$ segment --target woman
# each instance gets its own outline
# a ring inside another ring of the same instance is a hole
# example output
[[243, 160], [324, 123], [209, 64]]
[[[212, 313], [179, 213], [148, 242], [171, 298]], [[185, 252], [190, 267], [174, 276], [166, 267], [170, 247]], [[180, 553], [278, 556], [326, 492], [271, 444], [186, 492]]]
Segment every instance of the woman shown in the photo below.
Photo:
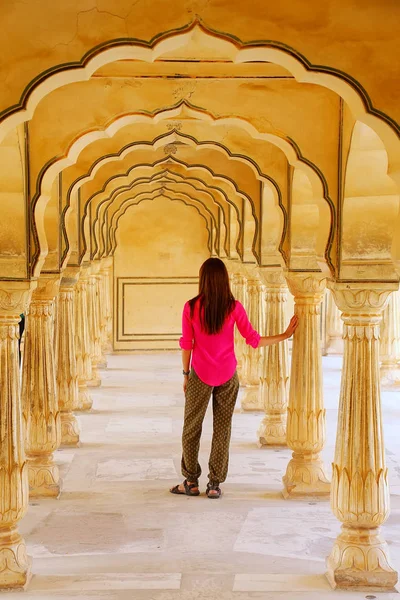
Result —
[[211, 395], [213, 396], [213, 432], [212, 445], [209, 463], [209, 480], [206, 493], [209, 498], [219, 498], [221, 494], [220, 484], [227, 478], [232, 417], [239, 389], [239, 383], [236, 371], [237, 362], [234, 351], [234, 324], [249, 345], [255, 348], [271, 345], [282, 341], [290, 337], [296, 329], [298, 322], [297, 316], [293, 316], [285, 333], [268, 337], [261, 337], [253, 328], [241, 303], [235, 300], [230, 289], [228, 272], [223, 262], [216, 258], [210, 258], [204, 262], [200, 269], [199, 294], [184, 305], [182, 321], [182, 335], [180, 342], [183, 366], [185, 401], [185, 410], [182, 443], [183, 448], [181, 467], [185, 479], [183, 483], [172, 488], [171, 493], [199, 496], [198, 480], [201, 474], [201, 468], [198, 462], [198, 457], [203, 421]]

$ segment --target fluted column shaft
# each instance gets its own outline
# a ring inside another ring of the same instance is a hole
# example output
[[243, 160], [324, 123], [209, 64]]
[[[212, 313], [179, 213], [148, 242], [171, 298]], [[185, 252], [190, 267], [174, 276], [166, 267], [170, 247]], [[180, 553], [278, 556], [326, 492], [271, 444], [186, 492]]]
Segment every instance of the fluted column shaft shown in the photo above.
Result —
[[[258, 432], [258, 442], [260, 446], [275, 445], [286, 445], [286, 431], [289, 373], [288, 368], [288, 342], [286, 340], [280, 343], [265, 347], [260, 376], [261, 383], [259, 391], [260, 395], [260, 403], [264, 408], [265, 416], [260, 425]], [[277, 335], [285, 331], [287, 292], [287, 283], [281, 271], [263, 271], [262, 278], [265, 285], [265, 313], [266, 317], [265, 336]]]
[[24, 448], [24, 433], [20, 389], [18, 340], [20, 314], [25, 312], [30, 298], [30, 283], [5, 282], [0, 285], [0, 454], [0, 589], [20, 588], [26, 585], [30, 577], [30, 560], [27, 555], [25, 542], [17, 530], [18, 523], [25, 515], [28, 505], [29, 495], [28, 470]]
[[87, 298], [88, 276], [87, 269], [81, 267], [81, 272], [79, 280], [76, 286], [75, 337], [75, 341], [78, 381], [78, 388], [79, 410], [90, 410], [92, 406], [92, 400], [88, 391], [88, 384], [92, 379], [92, 367], [90, 351], [90, 344], [88, 326], [88, 307]]
[[[243, 295], [242, 278], [239, 273], [232, 273], [230, 277], [231, 285], [231, 289], [232, 293], [236, 300], [237, 300], [243, 304]], [[239, 377], [241, 376], [243, 357], [243, 347], [240, 338], [242, 339], [236, 327], [235, 328], [234, 337], [235, 349], [235, 353], [237, 360], [237, 369]]]
[[61, 415], [61, 439], [63, 445], [75, 446], [79, 444], [79, 427], [74, 412], [79, 409], [78, 375], [77, 370], [75, 343], [75, 286], [77, 282], [77, 278], [67, 276], [62, 278], [58, 300], [57, 336], [58, 334], [57, 346], [58, 356], [57, 381], [59, 404]]
[[110, 283], [112, 259], [106, 258], [101, 261], [100, 273], [102, 277], [101, 283], [102, 287], [103, 309], [103, 315], [101, 323], [102, 347], [104, 352], [109, 352], [112, 348], [112, 320], [111, 297], [111, 283]]
[[90, 271], [88, 282], [88, 327], [90, 347], [90, 352], [92, 367], [92, 385], [100, 385], [100, 376], [98, 370], [98, 366], [101, 361], [101, 340], [99, 314], [99, 307], [97, 293], [97, 280], [95, 275]]
[[[239, 363], [239, 367], [238, 372], [240, 383], [243, 387], [246, 383], [244, 371], [244, 364], [245, 360], [244, 355], [246, 344], [244, 339], [241, 335], [236, 326], [235, 328], [234, 338], [235, 342], [235, 353], [238, 358]], [[245, 307], [247, 304], [247, 279], [240, 273], [235, 274], [235, 298]]]
[[287, 445], [294, 451], [283, 480], [284, 486], [283, 494], [285, 498], [303, 496], [327, 495], [331, 486], [325, 474], [325, 469], [319, 454], [325, 444], [325, 413], [322, 388], [322, 368], [320, 330], [320, 308], [326, 281], [322, 274], [313, 272], [307, 273], [300, 273], [289, 272], [287, 276], [288, 286], [295, 299], [295, 313], [299, 318], [299, 324], [293, 338], [287, 428]]
[[58, 449], [61, 443], [61, 419], [58, 404], [55, 364], [53, 318], [54, 320], [54, 299], [58, 291], [59, 277], [41, 277], [36, 290], [34, 290], [26, 322], [25, 346], [22, 381], [22, 401], [26, 438], [25, 447], [28, 460], [29, 492], [31, 497], [58, 497], [60, 490], [60, 480], [58, 467], [53, 461], [53, 452]]
[[[262, 411], [264, 408], [260, 400], [259, 391], [261, 364], [263, 357], [263, 348], [255, 349], [244, 343], [243, 360], [243, 367], [246, 390], [241, 401], [241, 409], [244, 411]], [[249, 319], [255, 329], [262, 334], [264, 330], [264, 306], [263, 297], [264, 289], [261, 281], [258, 277], [254, 276], [248, 279], [246, 288], [247, 310]]]
[[375, 282], [369, 290], [366, 284], [331, 284], [336, 301], [343, 312], [344, 330], [344, 354], [337, 435], [332, 481], [331, 504], [334, 514], [342, 523], [342, 533], [338, 536], [327, 562], [328, 570], [327, 576], [333, 587], [384, 590], [392, 589], [397, 581], [397, 574], [390, 563], [387, 545], [379, 533], [379, 527], [387, 519], [389, 512], [389, 500], [388, 477], [385, 459], [380, 396], [379, 367], [379, 325], [382, 313], [389, 294], [394, 285]]
[[395, 387], [400, 385], [400, 366], [398, 363], [400, 359], [400, 291], [395, 291], [390, 296], [386, 307], [383, 312], [380, 334], [380, 351], [381, 367], [380, 372], [381, 380], [381, 384], [386, 387]]
[[326, 354], [343, 354], [343, 324], [340, 312], [336, 305], [332, 294], [330, 290], [327, 290], [326, 319], [326, 334], [327, 338], [326, 349]]

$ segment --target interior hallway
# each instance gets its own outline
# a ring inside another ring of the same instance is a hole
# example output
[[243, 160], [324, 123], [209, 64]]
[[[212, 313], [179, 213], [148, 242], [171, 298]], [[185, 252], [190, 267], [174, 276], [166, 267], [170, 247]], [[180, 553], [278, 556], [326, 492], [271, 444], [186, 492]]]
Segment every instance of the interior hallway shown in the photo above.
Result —
[[[108, 369], [102, 372], [102, 388], [90, 389], [94, 402], [92, 412], [79, 416], [82, 432], [80, 449], [62, 449], [55, 454], [63, 480], [63, 491], [59, 500], [33, 500], [20, 528], [32, 557], [34, 577], [27, 592], [4, 594], [13, 599], [66, 600], [70, 598], [108, 600], [181, 600], [310, 599], [314, 600], [381, 598], [392, 600], [398, 595], [366, 592], [333, 592], [324, 578], [325, 560], [341, 527], [331, 512], [328, 501], [284, 501], [280, 494], [281, 482], [290, 454], [288, 449], [258, 449], [254, 439], [262, 414], [242, 414], [237, 407], [234, 418], [229, 479], [223, 487], [224, 495], [220, 501], [212, 502], [205, 497], [191, 498], [170, 495], [167, 488], [180, 481], [180, 440], [183, 411], [179, 352], [108, 356]], [[382, 393], [387, 455], [391, 483], [392, 513], [382, 532], [390, 546], [393, 564], [400, 567], [400, 442], [398, 431], [400, 416], [399, 392]], [[325, 399], [327, 411], [327, 445], [323, 453], [328, 471], [332, 460], [336, 425], [336, 409], [339, 392], [341, 358], [325, 357], [324, 362]], [[207, 457], [211, 433], [210, 412], [204, 428], [201, 461], [207, 476]], [[206, 481], [204, 476], [200, 486], [204, 492]]]

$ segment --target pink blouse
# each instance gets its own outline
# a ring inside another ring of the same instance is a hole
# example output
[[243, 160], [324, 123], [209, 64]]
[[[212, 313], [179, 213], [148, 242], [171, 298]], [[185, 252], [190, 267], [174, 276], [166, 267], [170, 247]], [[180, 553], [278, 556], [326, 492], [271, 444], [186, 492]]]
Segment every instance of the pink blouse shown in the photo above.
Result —
[[193, 318], [191, 319], [189, 301], [185, 304], [182, 317], [182, 336], [179, 341], [181, 349], [192, 350], [192, 367], [200, 379], [205, 383], [211, 386], [218, 386], [224, 384], [234, 375], [237, 364], [234, 349], [234, 327], [235, 322], [240, 333], [245, 339], [247, 344], [257, 349], [261, 335], [254, 330], [241, 303], [236, 301], [235, 308], [226, 319], [221, 330], [218, 334], [209, 335], [202, 330], [199, 315], [199, 301], [197, 301], [194, 310]]

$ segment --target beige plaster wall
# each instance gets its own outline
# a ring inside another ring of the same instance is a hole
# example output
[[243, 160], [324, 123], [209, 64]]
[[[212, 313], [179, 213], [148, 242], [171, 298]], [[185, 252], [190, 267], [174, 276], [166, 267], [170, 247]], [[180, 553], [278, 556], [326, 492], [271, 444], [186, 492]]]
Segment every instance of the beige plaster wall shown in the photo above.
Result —
[[208, 236], [204, 220], [195, 209], [178, 202], [159, 197], [150, 201], [144, 201], [137, 206], [130, 208], [121, 219], [117, 233], [117, 245], [114, 262], [114, 298], [115, 314], [114, 349], [122, 351], [161, 349], [176, 349], [181, 332], [181, 314], [184, 302], [196, 295], [198, 287], [198, 272], [202, 262], [210, 256], [207, 246]]

